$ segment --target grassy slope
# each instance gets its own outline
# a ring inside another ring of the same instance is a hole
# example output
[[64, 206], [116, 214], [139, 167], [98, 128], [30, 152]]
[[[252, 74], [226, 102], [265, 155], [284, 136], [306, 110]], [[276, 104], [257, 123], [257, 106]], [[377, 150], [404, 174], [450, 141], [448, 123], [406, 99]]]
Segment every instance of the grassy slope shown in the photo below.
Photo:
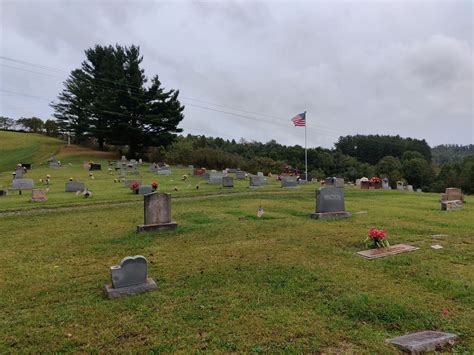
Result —
[[[384, 339], [423, 329], [451, 331], [461, 335], [462, 341], [456, 350], [474, 352], [473, 316], [474, 200], [469, 197], [463, 211], [447, 213], [439, 210], [438, 195], [346, 189], [346, 206], [349, 211], [368, 211], [343, 221], [314, 221], [307, 217], [314, 209], [314, 185], [292, 190], [281, 190], [274, 184], [248, 196], [229, 196], [213, 199], [178, 201], [173, 202], [173, 216], [180, 226], [177, 231], [162, 234], [136, 235], [134, 229], [143, 219], [142, 205], [95, 207], [71, 211], [0, 217], [0, 310], [0, 352], [100, 351], [105, 352], [186, 351], [301, 351], [397, 353]], [[145, 255], [151, 263], [149, 273], [158, 283], [159, 291], [121, 300], [107, 301], [100, 295], [104, 283], [109, 282], [108, 269], [125, 255]], [[388, 229], [392, 243], [408, 243], [421, 247], [419, 251], [370, 261], [358, 257], [353, 253], [362, 249], [367, 229], [372, 226]], [[97, 199], [120, 200], [124, 198], [139, 199], [124, 188], [113, 184], [105, 171], [102, 178], [94, 181]], [[74, 197], [60, 192], [69, 173], [84, 177], [78, 161], [72, 160], [72, 166], [53, 172], [64, 177], [52, 179], [60, 188], [50, 194], [50, 203], [74, 204]], [[12, 195], [0, 202], [0, 208], [18, 207], [31, 208], [25, 196]], [[205, 185], [198, 191], [185, 189], [173, 196], [221, 192], [219, 188]], [[165, 190], [177, 183], [178, 175], [168, 178], [159, 178]], [[261, 221], [254, 218], [255, 211], [261, 204], [267, 212]], [[442, 244], [444, 249], [434, 250], [429, 247], [436, 242]], [[440, 239], [431, 238], [431, 234], [448, 234]], [[237, 190], [248, 191], [242, 184]]]
[[64, 143], [63, 141], [37, 134], [0, 131], [0, 172], [10, 172], [14, 170], [15, 166], [19, 163], [28, 163], [37, 164], [44, 163], [51, 155], [56, 154]]

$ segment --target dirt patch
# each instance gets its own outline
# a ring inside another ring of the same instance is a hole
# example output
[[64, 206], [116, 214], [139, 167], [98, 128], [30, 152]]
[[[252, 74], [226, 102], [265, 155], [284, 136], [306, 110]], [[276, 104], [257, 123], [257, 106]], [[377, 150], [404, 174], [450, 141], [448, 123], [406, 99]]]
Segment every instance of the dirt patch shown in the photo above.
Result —
[[114, 152], [102, 151], [95, 150], [91, 148], [78, 146], [79, 145], [66, 145], [62, 146], [58, 154], [57, 153], [57, 158], [63, 159], [68, 157], [81, 156], [87, 156], [91, 158], [110, 159], [117, 159], [118, 155]]

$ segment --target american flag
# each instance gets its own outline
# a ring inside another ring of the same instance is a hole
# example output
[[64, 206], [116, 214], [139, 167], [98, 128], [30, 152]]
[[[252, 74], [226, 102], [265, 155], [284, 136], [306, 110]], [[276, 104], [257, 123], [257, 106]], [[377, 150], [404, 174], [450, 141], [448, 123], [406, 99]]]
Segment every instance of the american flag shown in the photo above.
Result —
[[304, 112], [297, 115], [291, 119], [295, 126], [300, 126], [304, 127], [306, 126], [306, 122], [305, 118], [306, 112]]

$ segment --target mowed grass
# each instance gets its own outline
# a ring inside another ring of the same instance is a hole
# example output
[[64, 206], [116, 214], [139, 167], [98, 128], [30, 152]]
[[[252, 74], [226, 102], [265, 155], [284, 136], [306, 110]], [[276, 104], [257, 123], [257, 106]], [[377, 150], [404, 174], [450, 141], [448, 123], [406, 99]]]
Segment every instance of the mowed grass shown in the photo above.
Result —
[[[31, 208], [16, 215], [0, 215], [0, 309], [0, 352], [172, 352], [265, 352], [398, 353], [385, 339], [424, 329], [453, 332], [460, 335], [461, 341], [453, 350], [460, 352], [474, 353], [474, 284], [474, 216], [473, 199], [468, 196], [464, 211], [440, 212], [437, 194], [402, 193], [395, 191], [365, 191], [352, 188], [345, 189], [346, 208], [353, 213], [367, 211], [349, 219], [336, 221], [315, 221], [308, 217], [314, 210], [314, 184], [291, 190], [279, 189], [275, 184], [243, 195], [238, 194], [185, 199], [173, 194], [173, 218], [179, 225], [177, 231], [137, 235], [134, 228], [144, 220], [142, 204], [94, 206], [42, 213]], [[158, 284], [157, 291], [125, 299], [107, 300], [101, 295], [104, 284], [110, 282], [109, 267], [119, 263], [123, 256], [142, 254], [149, 260], [149, 274]], [[420, 247], [417, 251], [375, 260], [364, 260], [354, 253], [365, 248], [363, 240], [371, 226], [387, 229], [392, 244], [406, 243]], [[266, 210], [262, 220], [254, 217], [259, 205]], [[434, 250], [429, 247], [435, 243], [443, 245], [444, 249]], [[448, 236], [432, 238], [433, 233]]]
[[45, 162], [51, 155], [56, 154], [65, 143], [61, 140], [38, 134], [0, 131], [0, 173], [6, 173], [6, 175], [14, 171], [15, 167], [18, 163], [22, 163], [39, 164]]

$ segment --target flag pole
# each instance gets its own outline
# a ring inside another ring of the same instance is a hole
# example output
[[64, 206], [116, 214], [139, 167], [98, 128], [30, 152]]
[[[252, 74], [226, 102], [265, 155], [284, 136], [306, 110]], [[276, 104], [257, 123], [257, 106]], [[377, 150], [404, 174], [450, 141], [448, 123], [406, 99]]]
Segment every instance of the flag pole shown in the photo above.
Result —
[[306, 111], [304, 112], [305, 114], [305, 181], [309, 181], [307, 180], [308, 176], [307, 161], [307, 126], [306, 115]]

